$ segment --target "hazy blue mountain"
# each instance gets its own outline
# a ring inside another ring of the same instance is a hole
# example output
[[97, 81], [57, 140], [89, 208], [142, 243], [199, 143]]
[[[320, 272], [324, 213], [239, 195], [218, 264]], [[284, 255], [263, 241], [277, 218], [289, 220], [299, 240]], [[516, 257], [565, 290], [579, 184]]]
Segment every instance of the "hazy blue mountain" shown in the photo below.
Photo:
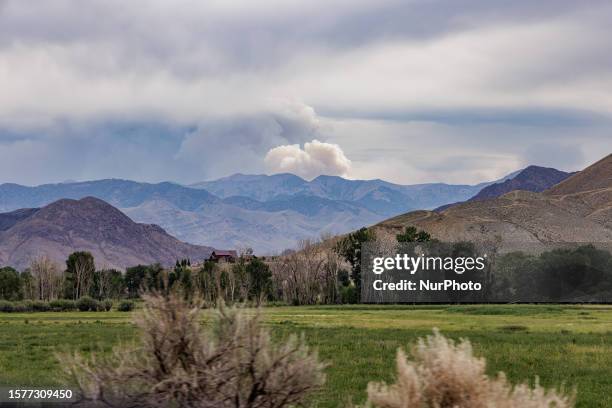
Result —
[[216, 180], [197, 183], [189, 186], [195, 188], [204, 189], [217, 196], [223, 198], [234, 196], [245, 196], [260, 201], [266, 201], [278, 195], [290, 195], [308, 192], [308, 182], [301, 178], [295, 175], [287, 173], [270, 175], [252, 175], [236, 174]]
[[170, 233], [183, 241], [225, 249], [251, 247], [259, 254], [278, 253], [284, 249], [294, 247], [299, 240], [307, 238], [318, 238], [322, 233], [339, 234], [367, 225], [372, 225], [382, 217], [359, 207], [339, 205], [315, 205], [323, 202], [319, 200], [302, 199], [299, 206], [294, 206], [291, 199], [279, 200], [256, 204], [251, 199], [244, 201], [242, 197], [237, 197], [240, 203], [249, 202], [249, 209], [228, 203], [206, 205], [197, 211], [183, 211], [164, 200], [153, 200], [136, 207], [121, 209], [131, 218], [143, 223], [156, 223], [162, 226]]
[[456, 185], [439, 183], [408, 185], [403, 185], [392, 183], [378, 179], [372, 180], [350, 180], [336, 176], [319, 176], [311, 181], [307, 181], [293, 174], [253, 175], [236, 174], [221, 179], [193, 184], [189, 187], [205, 189], [219, 197], [224, 198], [235, 196], [242, 196], [265, 202], [283, 196], [299, 195], [303, 196], [310, 195], [332, 200], [353, 201], [361, 202], [373, 211], [385, 213], [401, 211], [407, 208], [432, 207], [462, 198], [466, 199], [474, 195], [489, 183], [485, 183], [474, 185]]
[[105, 201], [116, 207], [133, 207], [154, 199], [162, 199], [171, 202], [179, 208], [187, 210], [194, 210], [206, 203], [220, 202], [219, 198], [205, 190], [189, 188], [177, 184], [166, 182], [154, 184], [115, 179], [107, 179], [103, 180], [70, 183], [48, 184], [33, 187], [23, 186], [15, 184], [0, 184], [0, 211], [10, 211], [22, 208], [40, 207], [62, 198], [78, 199], [88, 196], [96, 197]]
[[[379, 179], [369, 180], [351, 180], [336, 176], [320, 176], [309, 182], [291, 174], [263, 175], [249, 175], [238, 174], [212, 181], [197, 183], [190, 187], [204, 189], [224, 199], [232, 198], [237, 203], [236, 196], [244, 197], [263, 202], [274, 200], [288, 196], [313, 196], [331, 200], [338, 200], [355, 204], [375, 213], [388, 216], [394, 214], [398, 214], [408, 209], [433, 208], [445, 203], [466, 200], [491, 183], [483, 183], [475, 185], [453, 185], [441, 183], [435, 183], [411, 185], [401, 185], [384, 181]], [[254, 203], [247, 204], [244, 200], [245, 205], [254, 205]]]
[[347, 201], [335, 200], [310, 195], [301, 194], [290, 196], [280, 196], [265, 202], [257, 209], [269, 212], [275, 212], [291, 210], [307, 216], [315, 216], [323, 211], [332, 212], [343, 212], [357, 214], [363, 209], [362, 206]]
[[264, 206], [264, 202], [248, 197], [244, 196], [229, 196], [231, 197], [224, 198], [223, 201], [225, 204], [249, 210], [260, 210]]
[[289, 195], [277, 196], [267, 201], [260, 201], [244, 196], [234, 196], [223, 199], [224, 203], [245, 209], [270, 212], [278, 212], [291, 210], [307, 216], [313, 216], [324, 210], [331, 211], [357, 213], [365, 207], [365, 206], [347, 201], [329, 199], [317, 196], [304, 194], [298, 194], [294, 195]]
[[[80, 199], [84, 197], [96, 197], [118, 208], [137, 222], [159, 225], [182, 241], [219, 248], [253, 247], [259, 253], [277, 252], [295, 245], [299, 239], [319, 237], [322, 233], [340, 234], [367, 225], [373, 224], [392, 216], [416, 209], [430, 209], [445, 203], [466, 200], [491, 183], [472, 185], [453, 185], [438, 183], [411, 185], [401, 185], [379, 180], [349, 180], [334, 176], [320, 176], [309, 182], [293, 174], [261, 175], [236, 174], [222, 179], [185, 186], [167, 182], [155, 184], [113, 179], [82, 182], [68, 182], [29, 187], [12, 184], [0, 184], [0, 211], [11, 211], [22, 208], [42, 207], [60, 199]], [[4, 214], [0, 219], [0, 225], [10, 226], [20, 214]]]

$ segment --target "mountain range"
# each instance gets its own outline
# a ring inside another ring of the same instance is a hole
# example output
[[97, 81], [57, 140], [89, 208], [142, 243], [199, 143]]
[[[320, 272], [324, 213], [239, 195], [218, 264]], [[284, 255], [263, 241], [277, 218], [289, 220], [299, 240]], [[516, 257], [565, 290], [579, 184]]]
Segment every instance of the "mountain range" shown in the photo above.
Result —
[[534, 192], [519, 190], [509, 192], [498, 197], [467, 201], [438, 212], [428, 211], [414, 211], [383, 221], [374, 227], [380, 234], [396, 234], [407, 226], [415, 226], [428, 232], [434, 237], [444, 241], [453, 241], [466, 240], [477, 242], [488, 242], [497, 241], [501, 247], [514, 248], [521, 247], [527, 249], [535, 247], [542, 243], [612, 243], [612, 154], [583, 170], [574, 174], [555, 185], [541, 192]]
[[[552, 169], [531, 166], [496, 181], [474, 185], [452, 185], [440, 183], [413, 185], [401, 185], [379, 180], [352, 180], [331, 176], [320, 176], [309, 182], [293, 174], [261, 175], [248, 175], [238, 174], [220, 179], [186, 186], [168, 182], [154, 184], [112, 179], [82, 182], [68, 182], [30, 187], [13, 184], [0, 184], [0, 211], [8, 211], [0, 216], [0, 231], [6, 231], [22, 221], [36, 219], [39, 209], [60, 200], [79, 200], [85, 197], [94, 197], [119, 210], [136, 222], [157, 225], [181, 241], [217, 248], [237, 248], [250, 247], [260, 254], [278, 253], [287, 248], [294, 247], [299, 240], [318, 237], [322, 234], [341, 234], [363, 226], [371, 225], [410, 210], [434, 208], [445, 203], [468, 200], [483, 194], [492, 195], [501, 194], [511, 188], [521, 188], [536, 191], [549, 187], [568, 174]], [[111, 256], [105, 261], [116, 266], [119, 262]], [[0, 240], [2, 246], [7, 239], [5, 233]], [[136, 259], [130, 255], [129, 263]]]
[[79, 200], [61, 199], [39, 209], [19, 210], [5, 214], [0, 214], [0, 265], [9, 265], [23, 269], [36, 257], [45, 255], [60, 265], [73, 251], [82, 250], [91, 252], [94, 256], [97, 266], [101, 268], [124, 268], [139, 264], [159, 263], [163, 265], [172, 265], [178, 259], [188, 258], [196, 260], [204, 259], [210, 255], [212, 248], [184, 243], [169, 235], [160, 226], [136, 223], [120, 211], [102, 200], [90, 196]]
[[[218, 180], [193, 184], [190, 186], [195, 188], [204, 189], [222, 198], [237, 196], [247, 197], [262, 202], [274, 201], [288, 196], [317, 197], [336, 201], [349, 202], [380, 215], [401, 212], [408, 208], [433, 208], [442, 203], [446, 203], [457, 198], [467, 199], [494, 182], [482, 183], [475, 185], [452, 185], [441, 183], [435, 183], [411, 185], [401, 185], [388, 182], [379, 179], [369, 180], [350, 180], [335, 176], [319, 176], [311, 181], [307, 181], [293, 174], [259, 175], [250, 175], [236, 174]], [[509, 175], [505, 179], [513, 176]]]
[[[452, 185], [440, 183], [413, 185], [401, 185], [378, 180], [350, 180], [333, 176], [320, 176], [309, 182], [293, 174], [259, 175], [236, 174], [222, 179], [185, 186], [168, 182], [154, 184], [114, 179], [41, 185], [33, 187], [11, 184], [0, 184], [0, 211], [8, 212], [26, 208], [39, 208], [61, 199], [80, 199], [84, 197], [96, 197], [117, 208], [136, 222], [159, 225], [181, 241], [221, 248], [251, 247], [258, 253], [274, 253], [293, 246], [302, 239], [319, 237], [323, 233], [334, 234], [343, 233], [365, 225], [370, 225], [392, 216], [417, 208], [432, 208], [448, 202], [466, 200], [491, 183], [483, 183], [476, 185]], [[0, 223], [19, 217], [19, 213], [0, 215]]]

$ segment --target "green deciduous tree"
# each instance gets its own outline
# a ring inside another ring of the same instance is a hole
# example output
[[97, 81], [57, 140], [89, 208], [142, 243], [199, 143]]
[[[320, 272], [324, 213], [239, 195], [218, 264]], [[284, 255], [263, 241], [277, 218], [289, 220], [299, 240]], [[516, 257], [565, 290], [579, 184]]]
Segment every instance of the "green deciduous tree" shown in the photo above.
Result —
[[66, 261], [65, 282], [65, 297], [70, 298], [79, 299], [80, 297], [88, 294], [93, 283], [95, 270], [94, 256], [90, 252], [82, 251], [78, 251], [71, 254]]
[[18, 272], [14, 269], [10, 267], [4, 267], [0, 269], [0, 299], [11, 300], [17, 300], [22, 299], [23, 295], [20, 278]]
[[124, 278], [121, 272], [113, 269], [97, 271], [94, 274], [93, 284], [90, 289], [90, 296], [99, 300], [109, 298], [117, 299], [124, 294], [125, 290]]
[[250, 283], [250, 290], [251, 298], [255, 300], [258, 304], [269, 296], [272, 287], [271, 278], [272, 275], [269, 266], [258, 258], [254, 258], [246, 265], [246, 270]]
[[144, 265], [139, 265], [127, 268], [125, 274], [125, 284], [127, 291], [128, 297], [133, 298], [138, 297], [139, 292], [147, 276], [148, 266]]

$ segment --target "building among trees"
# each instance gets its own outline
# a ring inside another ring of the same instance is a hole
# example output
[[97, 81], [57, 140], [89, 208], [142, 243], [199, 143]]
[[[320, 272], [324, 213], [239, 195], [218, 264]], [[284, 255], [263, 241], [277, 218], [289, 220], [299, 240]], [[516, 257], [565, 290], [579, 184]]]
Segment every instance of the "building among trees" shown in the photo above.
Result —
[[217, 263], [221, 263], [225, 262], [230, 263], [234, 263], [237, 258], [237, 251], [233, 250], [216, 250], [212, 252], [210, 258], [209, 256], [209, 261]]

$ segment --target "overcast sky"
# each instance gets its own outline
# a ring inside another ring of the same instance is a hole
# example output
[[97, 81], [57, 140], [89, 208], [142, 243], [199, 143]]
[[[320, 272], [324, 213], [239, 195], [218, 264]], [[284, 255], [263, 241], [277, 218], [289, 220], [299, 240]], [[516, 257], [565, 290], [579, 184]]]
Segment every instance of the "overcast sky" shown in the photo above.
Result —
[[612, 151], [612, 5], [609, 1], [465, 0], [416, 1], [402, 0], [287, 0], [201, 1], [50, 0], [42, 1], [0, 0], [0, 181], [27, 184], [116, 177], [155, 182], [165, 180], [189, 183], [237, 173], [271, 173], [287, 171], [309, 178], [326, 173], [355, 178], [380, 178], [401, 183], [433, 182], [472, 183], [494, 179], [531, 163], [568, 170], [580, 169]]

